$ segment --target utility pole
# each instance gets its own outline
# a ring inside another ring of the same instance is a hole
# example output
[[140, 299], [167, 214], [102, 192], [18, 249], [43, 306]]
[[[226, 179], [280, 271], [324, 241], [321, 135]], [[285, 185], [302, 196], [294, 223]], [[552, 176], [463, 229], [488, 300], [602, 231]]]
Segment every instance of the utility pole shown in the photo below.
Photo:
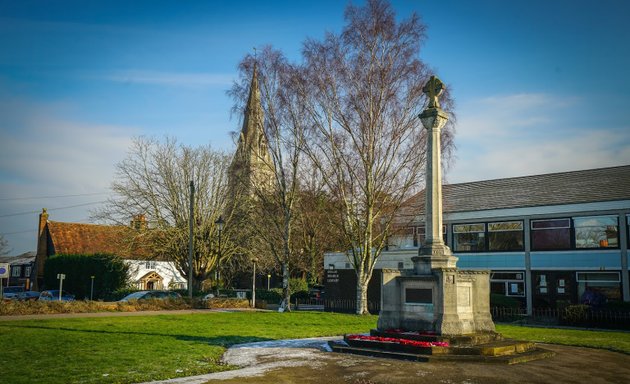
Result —
[[190, 201], [189, 224], [189, 268], [188, 289], [189, 297], [192, 301], [193, 293], [193, 255], [194, 239], [193, 235], [194, 217], [194, 182], [190, 180]]

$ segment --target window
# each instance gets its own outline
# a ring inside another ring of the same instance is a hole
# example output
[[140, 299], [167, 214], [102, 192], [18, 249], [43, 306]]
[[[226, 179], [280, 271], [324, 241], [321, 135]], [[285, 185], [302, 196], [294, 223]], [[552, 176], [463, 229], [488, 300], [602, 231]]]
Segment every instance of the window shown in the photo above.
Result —
[[488, 249], [491, 251], [515, 251], [524, 250], [523, 233], [523, 221], [511, 221], [509, 222], [502, 222], [488, 223], [488, 241], [489, 245]]
[[485, 223], [475, 223], [473, 224], [465, 224], [453, 225], [453, 241], [454, 251], [461, 252], [477, 252], [486, 250], [485, 241]]
[[155, 269], [156, 267], [156, 261], [152, 260], [148, 260], [150, 261], [146, 261], [145, 266], [146, 269]]
[[618, 225], [618, 220], [617, 216], [593, 216], [591, 217], [575, 217], [573, 220], [575, 231], [575, 244], [576, 248], [615, 248], [619, 246]]
[[[414, 239], [414, 246], [418, 247], [422, 247], [425, 245], [426, 235], [426, 230], [425, 226], [418, 226], [420, 227], [416, 227], [416, 235]], [[444, 243], [446, 244], [446, 225], [443, 225], [442, 229], [443, 239]]]
[[525, 297], [524, 272], [492, 272], [490, 279], [492, 293], [501, 294], [507, 296]]
[[399, 248], [410, 248], [414, 247], [414, 227], [405, 227], [403, 228], [398, 228], [394, 230], [388, 241], [388, 245]]
[[603, 304], [608, 300], [621, 300], [621, 293], [620, 276], [619, 272], [577, 272], [578, 294], [581, 303], [583, 303], [597, 306]]
[[11, 276], [14, 277], [21, 277], [22, 267], [20, 266], [12, 266], [11, 269]]
[[26, 277], [30, 277], [32, 268], [31, 266], [26, 266], [25, 269], [24, 276]]
[[554, 250], [571, 249], [571, 220], [567, 218], [560, 219], [531, 220], [531, 242], [532, 250]]

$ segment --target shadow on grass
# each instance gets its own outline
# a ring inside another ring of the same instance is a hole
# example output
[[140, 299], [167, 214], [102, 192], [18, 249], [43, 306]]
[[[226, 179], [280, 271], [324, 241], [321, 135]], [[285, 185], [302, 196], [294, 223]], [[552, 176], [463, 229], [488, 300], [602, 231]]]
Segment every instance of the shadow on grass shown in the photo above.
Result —
[[266, 341], [271, 341], [275, 339], [253, 336], [232, 335], [205, 337], [207, 336], [199, 336], [172, 334], [144, 332], [130, 331], [117, 331], [85, 329], [79, 329], [59, 327], [49, 327], [34, 325], [6, 325], [0, 323], [0, 329], [5, 328], [12, 328], [35, 329], [51, 331], [61, 331], [77, 333], [107, 334], [114, 335], [129, 335], [146, 336], [171, 337], [177, 340], [182, 341], [193, 342], [227, 348], [237, 344]]

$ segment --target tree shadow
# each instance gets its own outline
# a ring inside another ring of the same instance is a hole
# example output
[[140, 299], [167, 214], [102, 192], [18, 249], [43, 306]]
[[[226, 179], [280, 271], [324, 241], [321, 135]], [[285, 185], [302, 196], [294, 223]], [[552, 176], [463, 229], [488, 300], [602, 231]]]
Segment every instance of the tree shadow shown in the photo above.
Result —
[[0, 324], [0, 328], [13, 328], [36, 329], [55, 331], [61, 331], [75, 333], [88, 333], [99, 334], [122, 335], [155, 336], [153, 337], [171, 337], [177, 340], [204, 344], [209, 345], [218, 346], [226, 348], [239, 344], [274, 340], [274, 339], [255, 336], [243, 335], [205, 336], [178, 334], [174, 334], [150, 332], [126, 331], [119, 330], [115, 331], [105, 330], [83, 329], [79, 329], [63, 327], [49, 327], [38, 325], [28, 325]]

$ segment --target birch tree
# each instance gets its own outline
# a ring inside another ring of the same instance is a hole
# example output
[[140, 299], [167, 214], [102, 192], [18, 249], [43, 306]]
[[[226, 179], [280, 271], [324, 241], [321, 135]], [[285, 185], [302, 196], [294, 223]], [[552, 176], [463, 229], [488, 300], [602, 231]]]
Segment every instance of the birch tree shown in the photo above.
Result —
[[[422, 87], [430, 75], [430, 69], [419, 59], [420, 47], [425, 38], [425, 27], [415, 13], [398, 24], [390, 4], [381, 0], [368, 0], [364, 7], [348, 6], [345, 13], [346, 25], [340, 35], [328, 33], [322, 41], [310, 39], [304, 44], [303, 53], [304, 58], [303, 81], [299, 83], [309, 118], [308, 124], [312, 129], [308, 141], [309, 159], [316, 164], [328, 189], [341, 208], [336, 213], [337, 222], [349, 249], [346, 253], [357, 275], [356, 314], [368, 314], [367, 289], [375, 264], [386, 245], [386, 239], [394, 218], [403, 203], [422, 186], [426, 150], [425, 133], [417, 117], [425, 103]], [[444, 153], [448, 156], [452, 147], [452, 127], [444, 129]]]
[[[296, 82], [301, 81], [297, 68], [289, 63], [282, 53], [267, 46], [257, 55], [247, 55], [240, 64], [241, 80], [235, 84], [230, 92], [236, 103], [235, 110], [240, 112], [249, 92], [249, 98], [260, 97], [260, 105], [265, 114], [263, 127], [265, 146], [258, 151], [258, 160], [270, 175], [269, 183], [255, 180], [248, 186], [251, 192], [249, 217], [256, 223], [253, 227], [254, 233], [266, 250], [281, 268], [283, 279], [283, 310], [290, 310], [290, 296], [289, 281], [292, 261], [295, 257], [294, 236], [297, 202], [299, 195], [299, 175], [303, 152], [306, 118], [301, 95], [292, 91], [297, 87]], [[259, 91], [259, 96], [252, 93]], [[249, 87], [258, 89], [252, 91]]]

